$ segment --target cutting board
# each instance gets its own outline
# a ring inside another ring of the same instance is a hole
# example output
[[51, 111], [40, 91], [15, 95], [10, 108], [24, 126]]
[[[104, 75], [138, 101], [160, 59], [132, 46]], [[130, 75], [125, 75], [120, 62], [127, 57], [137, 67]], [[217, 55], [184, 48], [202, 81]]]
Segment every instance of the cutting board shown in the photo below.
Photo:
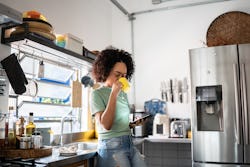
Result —
[[80, 81], [79, 80], [78, 71], [75, 73], [77, 73], [76, 76], [77, 74], [76, 80], [72, 82], [72, 107], [75, 108], [81, 108], [82, 106], [82, 85]]

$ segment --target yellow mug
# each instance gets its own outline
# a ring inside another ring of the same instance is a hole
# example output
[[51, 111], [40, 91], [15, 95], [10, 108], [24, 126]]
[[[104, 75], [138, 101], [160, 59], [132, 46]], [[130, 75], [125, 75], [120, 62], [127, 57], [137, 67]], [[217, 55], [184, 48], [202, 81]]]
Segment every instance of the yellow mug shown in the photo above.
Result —
[[123, 83], [122, 84], [122, 90], [126, 93], [129, 91], [130, 87], [128, 80], [124, 77], [120, 77], [122, 78], [119, 78], [119, 82]]

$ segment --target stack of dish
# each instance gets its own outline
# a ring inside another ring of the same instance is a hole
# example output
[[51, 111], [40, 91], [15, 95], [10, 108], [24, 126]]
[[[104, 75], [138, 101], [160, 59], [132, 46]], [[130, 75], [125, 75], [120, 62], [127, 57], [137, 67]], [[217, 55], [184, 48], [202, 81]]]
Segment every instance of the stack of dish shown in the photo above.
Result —
[[[34, 33], [46, 38], [53, 41], [57, 38], [56, 37], [53, 32], [54, 31], [52, 25], [49, 23], [47, 21], [45, 17], [39, 13], [35, 15], [27, 15], [28, 12], [25, 12], [23, 15], [23, 20], [24, 24], [18, 25], [20, 26], [15, 27], [14, 31], [10, 34], [13, 35], [14, 35], [22, 33]], [[34, 14], [34, 11], [33, 12]]]

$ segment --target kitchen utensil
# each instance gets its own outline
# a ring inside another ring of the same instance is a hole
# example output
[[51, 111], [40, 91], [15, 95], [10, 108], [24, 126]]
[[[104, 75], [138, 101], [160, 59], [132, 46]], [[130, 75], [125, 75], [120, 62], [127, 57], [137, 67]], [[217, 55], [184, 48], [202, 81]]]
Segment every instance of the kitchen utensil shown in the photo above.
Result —
[[31, 80], [29, 80], [27, 86], [26, 87], [26, 91], [23, 95], [34, 97], [36, 97], [36, 96], [38, 92], [38, 86], [37, 82], [33, 79]]
[[82, 107], [82, 85], [80, 81], [79, 83], [78, 74], [78, 70], [76, 73], [77, 77], [75, 78], [77, 78], [76, 81], [73, 81], [72, 86], [72, 107], [77, 107], [75, 108], [80, 107], [78, 108]]
[[82, 77], [81, 82], [84, 86], [84, 87], [91, 86], [91, 88], [94, 84], [94, 81], [87, 75], [86, 75]]
[[44, 65], [43, 61], [40, 61], [39, 63], [38, 76], [40, 78], [44, 78]]
[[28, 83], [27, 79], [17, 58], [16, 54], [14, 54], [14, 53], [9, 56], [1, 61], [1, 63], [8, 77], [10, 83], [13, 89], [16, 94], [20, 94], [20, 95], [27, 91], [26, 90], [25, 84], [26, 86]]

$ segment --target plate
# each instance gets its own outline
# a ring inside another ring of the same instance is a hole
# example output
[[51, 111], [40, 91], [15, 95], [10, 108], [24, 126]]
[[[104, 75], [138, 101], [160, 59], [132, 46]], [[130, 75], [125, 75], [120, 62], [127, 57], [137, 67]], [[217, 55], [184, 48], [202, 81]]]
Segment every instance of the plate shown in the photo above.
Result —
[[34, 18], [23, 18], [24, 23], [25, 22], [29, 21], [30, 23], [31, 21], [44, 23], [50, 26], [51, 27], [53, 26], [49, 23], [43, 20]]
[[26, 23], [27, 23], [29, 28], [34, 28], [43, 30], [49, 32], [53, 32], [53, 28], [49, 25], [42, 22], [32, 21], [26, 21]]
[[[43, 30], [44, 29], [32, 28], [28, 28], [28, 31], [31, 32], [35, 33], [48, 39], [53, 41], [57, 38], [56, 37], [52, 32]], [[21, 34], [19, 33], [24, 33], [25, 31], [23, 27], [16, 27], [16, 29], [10, 34], [12, 35]]]

